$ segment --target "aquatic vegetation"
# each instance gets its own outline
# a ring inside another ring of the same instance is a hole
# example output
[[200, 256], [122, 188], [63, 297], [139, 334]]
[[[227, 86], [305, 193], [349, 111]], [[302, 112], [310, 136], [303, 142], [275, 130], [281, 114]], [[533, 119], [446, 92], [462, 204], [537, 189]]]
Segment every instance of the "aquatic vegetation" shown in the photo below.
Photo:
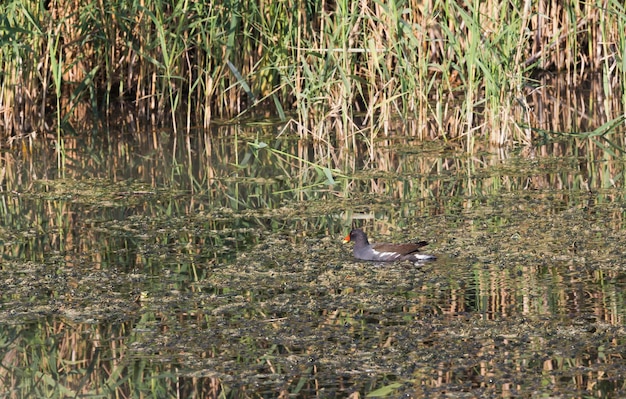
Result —
[[[355, 146], [355, 136], [362, 136], [370, 144], [390, 134], [390, 119], [417, 120], [420, 138], [461, 139], [467, 151], [474, 152], [476, 139], [486, 139], [495, 145], [532, 142], [534, 129], [561, 131], [544, 126], [542, 115], [550, 98], [543, 89], [553, 83], [542, 73], [565, 73], [570, 84], [568, 90], [590, 82], [594, 73], [601, 75], [597, 92], [606, 98], [600, 120], [593, 122], [590, 131], [623, 113], [625, 99], [624, 34], [626, 19], [623, 3], [613, 0], [600, 4], [579, 1], [565, 2], [438, 1], [422, 3], [409, 1], [307, 2], [294, 7], [284, 2], [261, 1], [167, 2], [160, 1], [91, 3], [83, 0], [64, 2], [26, 2], [14, 0], [0, 4], [2, 40], [0, 105], [3, 110], [0, 123], [4, 137], [18, 140], [34, 131], [41, 137], [54, 131], [60, 167], [64, 167], [64, 142], [70, 135], [113, 124], [140, 123], [134, 134], [145, 134], [147, 126], [169, 126], [175, 132], [208, 125], [216, 118], [295, 118], [300, 136], [344, 147]], [[545, 112], [558, 115], [558, 103]], [[539, 93], [544, 93], [541, 101], [534, 101]]]
[[[298, 137], [298, 133], [232, 124], [194, 135], [179, 134], [177, 146], [169, 134], [114, 141], [92, 135], [66, 139], [65, 179], [58, 175], [55, 149], [35, 144], [29, 149], [2, 152], [0, 204], [0, 360], [0, 391], [15, 397], [136, 396], [230, 398], [288, 397], [434, 397], [459, 392], [472, 396], [550, 396], [556, 391], [571, 396], [618, 396], [623, 390], [626, 306], [624, 261], [625, 175], [622, 155], [599, 146], [612, 129], [611, 123], [590, 135], [547, 137], [545, 145], [470, 155], [445, 141], [417, 142], [408, 135], [376, 139], [374, 148], [357, 139], [353, 152]], [[424, 265], [402, 262], [379, 265], [358, 261], [341, 241], [353, 225], [366, 227], [373, 241], [406, 242], [417, 238], [427, 240], [438, 260]]]

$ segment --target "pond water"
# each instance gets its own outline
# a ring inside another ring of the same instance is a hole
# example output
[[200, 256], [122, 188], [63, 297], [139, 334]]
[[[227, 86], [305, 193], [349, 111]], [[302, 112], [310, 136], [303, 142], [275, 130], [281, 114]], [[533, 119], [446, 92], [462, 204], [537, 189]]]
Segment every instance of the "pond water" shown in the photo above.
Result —
[[[624, 228], [624, 160], [581, 139], [510, 151], [488, 149], [469, 155], [449, 144], [435, 142], [417, 143], [405, 138], [379, 140], [374, 151], [363, 142], [351, 153], [288, 136], [276, 138], [235, 126], [223, 126], [215, 131], [179, 138], [176, 144], [157, 133], [119, 144], [91, 139], [67, 141], [65, 159], [46, 147], [23, 148], [2, 154], [0, 305], [0, 390], [8, 397], [348, 397], [375, 396], [532, 397], [617, 397], [626, 395], [626, 364]], [[436, 261], [418, 265], [407, 262], [380, 264], [356, 261], [342, 239], [354, 225], [363, 228], [373, 241], [406, 242], [419, 239], [431, 242], [425, 251], [439, 256]]]

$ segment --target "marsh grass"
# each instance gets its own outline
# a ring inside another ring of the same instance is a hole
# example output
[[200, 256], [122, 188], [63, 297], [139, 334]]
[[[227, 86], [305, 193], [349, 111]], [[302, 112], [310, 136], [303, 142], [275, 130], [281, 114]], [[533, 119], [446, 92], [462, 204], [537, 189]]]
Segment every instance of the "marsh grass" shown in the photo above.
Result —
[[285, 2], [245, 2], [234, 0], [215, 2], [164, 1], [87, 3], [77, 0], [66, 2], [5, 2], [0, 5], [2, 41], [0, 68], [3, 78], [0, 95], [3, 133], [8, 138], [31, 132], [54, 132], [60, 154], [66, 134], [100, 126], [95, 121], [118, 122], [120, 104], [129, 104], [134, 117], [144, 125], [171, 126], [174, 131], [209, 125], [214, 118], [256, 118], [276, 116], [283, 120], [295, 118], [300, 136], [338, 146], [353, 147], [360, 136], [372, 146], [377, 138], [389, 136], [391, 118], [420, 121], [425, 137], [462, 138], [466, 149], [472, 152], [477, 138], [498, 145], [530, 142], [533, 138], [527, 101], [530, 78], [539, 71], [566, 72], [573, 86], [582, 84], [592, 71], [603, 76], [605, 94], [619, 93], [619, 107], [608, 110], [607, 120], [616, 118], [624, 110], [624, 32], [626, 17], [623, 5], [616, 0], [594, 3], [466, 1], [462, 2], [363, 1], [307, 2], [292, 6]]

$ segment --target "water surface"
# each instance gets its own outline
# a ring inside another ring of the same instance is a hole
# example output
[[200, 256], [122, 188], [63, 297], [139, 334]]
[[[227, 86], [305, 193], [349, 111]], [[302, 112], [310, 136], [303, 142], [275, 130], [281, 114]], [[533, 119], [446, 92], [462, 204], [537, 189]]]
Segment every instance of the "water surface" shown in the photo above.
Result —
[[[548, 143], [528, 151], [485, 150], [470, 156], [451, 145], [433, 142], [420, 144], [402, 139], [381, 141], [374, 154], [346, 154], [322, 144], [287, 137], [271, 138], [226, 125], [219, 130], [179, 139], [176, 149], [165, 135], [115, 146], [94, 139], [67, 143], [67, 158], [60, 163], [48, 148], [3, 155], [5, 174], [1, 196], [0, 334], [1, 390], [13, 397], [39, 396], [274, 397], [345, 397], [350, 395], [433, 396], [623, 396], [625, 380], [624, 221], [624, 162], [617, 156], [594, 157], [594, 147], [581, 155], [579, 142]], [[383, 265], [356, 261], [341, 240], [353, 225], [364, 228], [373, 241], [427, 240], [439, 260], [419, 266], [402, 262]]]

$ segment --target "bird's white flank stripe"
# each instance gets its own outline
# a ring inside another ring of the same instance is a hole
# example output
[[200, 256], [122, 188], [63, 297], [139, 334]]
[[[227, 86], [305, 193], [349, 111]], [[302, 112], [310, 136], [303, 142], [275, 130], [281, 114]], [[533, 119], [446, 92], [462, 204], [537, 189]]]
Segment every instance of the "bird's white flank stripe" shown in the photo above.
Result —
[[400, 257], [401, 255], [397, 253], [393, 252], [381, 252], [374, 250], [372, 250], [373, 255], [375, 256], [379, 256], [384, 258], [388, 258], [393, 257], [393, 259], [396, 259]]

